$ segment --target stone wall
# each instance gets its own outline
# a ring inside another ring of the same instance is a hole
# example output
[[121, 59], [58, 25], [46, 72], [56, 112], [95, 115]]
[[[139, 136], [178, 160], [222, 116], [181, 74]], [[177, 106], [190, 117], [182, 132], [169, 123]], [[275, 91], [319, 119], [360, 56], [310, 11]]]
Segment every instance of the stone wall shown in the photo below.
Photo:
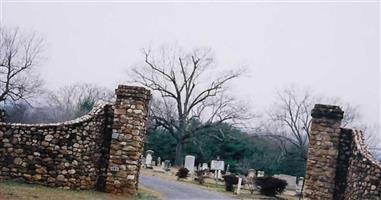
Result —
[[33, 125], [4, 123], [0, 124], [0, 154], [1, 178], [10, 179], [19, 179], [28, 182], [36, 182], [45, 185], [67, 188], [71, 188], [90, 189], [95, 187], [97, 182], [97, 177], [103, 172], [96, 166], [102, 159], [102, 152], [104, 147], [101, 144], [108, 139], [108, 135], [103, 133], [111, 132], [106, 130], [108, 122], [105, 117], [106, 111], [112, 107], [108, 105], [102, 104], [96, 106], [90, 113], [78, 119], [62, 123]]
[[343, 130], [348, 133], [352, 139], [348, 150], [345, 154], [349, 154], [348, 159], [348, 169], [346, 177], [346, 182], [347, 186], [345, 190], [340, 191], [344, 193], [344, 199], [381, 199], [381, 164], [374, 159], [367, 149], [365, 144], [363, 134], [361, 131], [346, 129], [348, 130]]
[[372, 157], [368, 151], [364, 141], [362, 132], [350, 129], [339, 128], [343, 117], [343, 111], [337, 106], [322, 105], [316, 104], [311, 114], [313, 118], [311, 123], [310, 140], [304, 187], [304, 199], [332, 199], [336, 200], [347, 199], [381, 199], [381, 165]]
[[115, 105], [101, 103], [95, 106], [91, 112], [77, 119], [61, 123], [47, 124], [28, 124], [0, 123], [0, 179], [10, 179], [68, 189], [96, 189], [107, 192], [136, 194], [140, 162], [139, 159], [142, 152], [142, 142], [144, 137], [150, 96], [150, 92], [143, 88], [120, 85], [116, 91], [117, 97]]

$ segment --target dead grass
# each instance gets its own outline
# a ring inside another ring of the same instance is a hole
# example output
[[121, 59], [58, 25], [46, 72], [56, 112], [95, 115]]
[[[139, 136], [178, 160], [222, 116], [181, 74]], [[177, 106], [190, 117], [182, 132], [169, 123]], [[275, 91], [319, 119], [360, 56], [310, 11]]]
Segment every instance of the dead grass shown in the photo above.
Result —
[[0, 181], [0, 200], [31, 200], [35, 199], [44, 200], [104, 200], [133, 200], [148, 199], [157, 200], [162, 198], [161, 194], [148, 189], [140, 186], [137, 197], [131, 197], [120, 195], [116, 195], [95, 191], [85, 191], [63, 190], [63, 189], [47, 187], [33, 184], [22, 183], [10, 181]]

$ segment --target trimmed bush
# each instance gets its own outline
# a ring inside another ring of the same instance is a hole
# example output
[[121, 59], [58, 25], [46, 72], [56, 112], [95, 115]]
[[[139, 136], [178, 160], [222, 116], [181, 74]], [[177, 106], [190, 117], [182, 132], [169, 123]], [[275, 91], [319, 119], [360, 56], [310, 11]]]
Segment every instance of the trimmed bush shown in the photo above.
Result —
[[274, 196], [278, 194], [281, 194], [285, 189], [287, 185], [287, 182], [284, 180], [272, 177], [257, 177], [255, 181], [257, 186], [261, 187], [260, 188], [260, 193], [267, 196]]
[[233, 191], [233, 185], [238, 184], [238, 177], [233, 174], [229, 175], [227, 175], [223, 176], [225, 183], [225, 187], [226, 191], [234, 192]]
[[188, 176], [189, 170], [186, 168], [181, 168], [177, 171], [176, 176], [179, 178], [177, 179], [183, 178], [187, 178]]

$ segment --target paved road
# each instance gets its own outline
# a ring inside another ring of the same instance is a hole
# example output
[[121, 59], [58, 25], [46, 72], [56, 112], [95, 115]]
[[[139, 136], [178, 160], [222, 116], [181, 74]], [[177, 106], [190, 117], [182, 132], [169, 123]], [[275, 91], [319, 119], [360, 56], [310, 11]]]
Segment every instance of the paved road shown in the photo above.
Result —
[[140, 175], [140, 183], [146, 187], [162, 193], [166, 196], [167, 199], [171, 200], [180, 199], [184, 199], [189, 200], [187, 199], [198, 200], [231, 200], [231, 199], [220, 194], [212, 192], [191, 186], [184, 183], [179, 183], [175, 181], [164, 180], [157, 177]]

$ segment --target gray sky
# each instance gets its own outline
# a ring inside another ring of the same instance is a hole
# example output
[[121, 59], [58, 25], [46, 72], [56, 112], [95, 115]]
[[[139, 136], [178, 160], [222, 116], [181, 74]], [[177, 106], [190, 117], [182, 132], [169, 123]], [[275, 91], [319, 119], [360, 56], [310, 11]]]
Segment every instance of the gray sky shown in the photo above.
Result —
[[379, 123], [380, 116], [380, 3], [373, 2], [341, 3], [278, 3], [126, 3], [56, 3], [28, 3], [2, 2], [2, 24], [9, 26], [18, 26], [23, 29], [36, 31], [45, 38], [48, 43], [45, 54], [46, 60], [40, 67], [41, 75], [46, 81], [47, 87], [53, 89], [66, 85], [79, 82], [90, 82], [109, 87], [113, 87], [126, 79], [126, 70], [142, 58], [140, 49], [151, 45], [155, 46], [165, 43], [175, 43], [187, 47], [206, 46], [214, 49], [219, 66], [223, 69], [227, 69], [247, 65], [251, 73], [235, 83], [233, 88], [241, 98], [248, 98], [254, 107], [259, 109], [269, 106], [269, 102], [274, 101], [276, 89], [292, 84], [313, 88], [317, 93], [335, 97], [359, 106], [365, 120], [371, 123]]

